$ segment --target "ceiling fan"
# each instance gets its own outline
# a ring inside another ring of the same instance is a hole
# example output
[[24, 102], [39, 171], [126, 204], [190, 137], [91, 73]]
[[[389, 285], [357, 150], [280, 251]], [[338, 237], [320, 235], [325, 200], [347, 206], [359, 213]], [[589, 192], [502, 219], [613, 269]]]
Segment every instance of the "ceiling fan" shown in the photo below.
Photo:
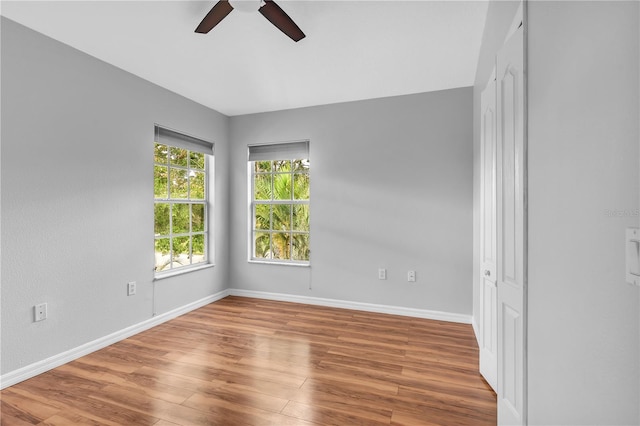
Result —
[[207, 14], [194, 32], [206, 34], [226, 17], [235, 8], [242, 11], [254, 11], [257, 9], [268, 20], [285, 34], [296, 42], [297, 42], [306, 36], [290, 17], [272, 0], [219, 0]]

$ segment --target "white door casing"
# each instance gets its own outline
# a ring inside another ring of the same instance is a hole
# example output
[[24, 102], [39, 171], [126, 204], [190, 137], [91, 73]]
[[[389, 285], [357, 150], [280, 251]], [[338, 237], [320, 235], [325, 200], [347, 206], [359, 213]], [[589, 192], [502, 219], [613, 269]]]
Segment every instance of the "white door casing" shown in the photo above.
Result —
[[497, 354], [497, 294], [496, 271], [497, 243], [496, 188], [496, 120], [497, 116], [496, 105], [496, 89], [495, 72], [481, 94], [481, 144], [480, 209], [480, 302], [480, 343], [479, 366], [480, 372], [492, 388], [497, 392], [497, 371], [498, 367]]
[[526, 396], [525, 355], [526, 334], [525, 309], [526, 280], [525, 261], [525, 225], [526, 221], [525, 176], [524, 93], [524, 48], [523, 29], [521, 26], [510, 38], [497, 55], [497, 111], [498, 115], [497, 136], [497, 240], [498, 340], [498, 424], [513, 425], [526, 425]]

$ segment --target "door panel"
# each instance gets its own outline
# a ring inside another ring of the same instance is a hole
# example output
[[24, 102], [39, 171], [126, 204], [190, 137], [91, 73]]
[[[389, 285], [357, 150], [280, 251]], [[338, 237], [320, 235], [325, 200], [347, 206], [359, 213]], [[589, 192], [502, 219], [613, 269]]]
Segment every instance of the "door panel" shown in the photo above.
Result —
[[[522, 402], [520, 396], [520, 391], [518, 388], [518, 369], [519, 365], [518, 361], [521, 357], [520, 346], [516, 344], [512, 345], [505, 345], [503, 348], [504, 354], [502, 358], [504, 363], [503, 369], [505, 373], [503, 379], [502, 399], [507, 406], [512, 412], [519, 413], [521, 409]], [[515, 342], [519, 341], [519, 332], [521, 316], [517, 311], [512, 309], [503, 303], [503, 328], [505, 340]]]
[[497, 239], [496, 219], [496, 119], [497, 115], [496, 106], [496, 83], [493, 77], [481, 94], [481, 164], [480, 219], [481, 226], [480, 233], [481, 248], [480, 256], [481, 260], [480, 271], [481, 275], [480, 300], [480, 372], [493, 389], [497, 391], [497, 298], [496, 275]]
[[517, 192], [519, 188], [516, 180], [517, 156], [516, 152], [518, 141], [516, 115], [519, 109], [517, 96], [518, 76], [514, 74], [520, 71], [511, 63], [500, 81], [501, 133], [500, 131], [502, 153], [501, 172], [501, 199], [502, 213], [500, 222], [502, 226], [502, 256], [501, 260], [502, 278], [505, 282], [516, 283], [518, 279], [518, 260], [517, 256], [518, 234], [517, 230], [519, 209], [518, 208], [519, 197]]
[[498, 314], [498, 424], [521, 425], [526, 423], [524, 343], [526, 338], [524, 301], [525, 293], [525, 216], [524, 167], [525, 163], [524, 114], [524, 76], [523, 67], [524, 59], [523, 30], [521, 26], [511, 37], [497, 56], [497, 111], [498, 115], [497, 136], [497, 203], [498, 243], [497, 252], [498, 274], [497, 278]]

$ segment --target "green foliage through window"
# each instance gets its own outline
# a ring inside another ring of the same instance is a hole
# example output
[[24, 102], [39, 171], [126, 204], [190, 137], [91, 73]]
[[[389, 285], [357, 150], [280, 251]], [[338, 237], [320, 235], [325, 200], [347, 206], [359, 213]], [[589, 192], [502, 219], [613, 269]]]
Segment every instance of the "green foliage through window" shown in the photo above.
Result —
[[257, 161], [251, 163], [253, 188], [252, 217], [253, 240], [252, 255], [253, 260], [269, 260], [282, 262], [303, 263], [308, 263], [310, 259], [309, 210], [310, 189], [309, 170], [309, 161], [305, 159], [293, 160]]
[[154, 149], [154, 199], [155, 267], [156, 272], [164, 271], [195, 264], [207, 262], [206, 253], [207, 236], [206, 215], [206, 181], [207, 171], [205, 154], [177, 147], [173, 147], [156, 143]]

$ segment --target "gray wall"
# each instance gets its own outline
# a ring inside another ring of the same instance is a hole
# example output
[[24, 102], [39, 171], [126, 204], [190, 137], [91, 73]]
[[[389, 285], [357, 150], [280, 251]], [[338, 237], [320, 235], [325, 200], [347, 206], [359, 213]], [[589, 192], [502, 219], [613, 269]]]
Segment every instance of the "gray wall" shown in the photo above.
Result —
[[[155, 122], [216, 142], [214, 222], [217, 267], [157, 282], [156, 295], [157, 312], [162, 313], [226, 289], [228, 278], [228, 161], [228, 118], [218, 113], [2, 18], [2, 153], [1, 160], [2, 198], [1, 211], [2, 295], [1, 306], [2, 374], [6, 373], [138, 323], [152, 316], [153, 243], [152, 175], [153, 130]], [[33, 323], [33, 305], [48, 302], [49, 318], [44, 322]], [[137, 296], [126, 297], [126, 282], [137, 280]]]
[[[320, 297], [471, 315], [471, 201], [472, 179], [471, 88], [238, 117], [231, 119], [17, 24], [2, 17], [1, 249], [2, 275], [2, 375], [152, 318], [154, 302], [159, 315], [230, 287]], [[154, 301], [152, 264], [153, 260], [152, 166], [149, 160], [152, 151], [154, 122], [216, 142], [215, 184], [212, 214], [216, 267], [156, 282]], [[311, 139], [312, 177], [312, 268], [247, 264], [247, 143]], [[49, 319], [33, 323], [33, 304], [48, 302]], [[126, 282], [138, 281], [138, 295], [126, 297]], [[377, 267], [388, 268], [388, 281], [377, 281]], [[406, 282], [406, 270], [417, 270], [417, 283]], [[233, 153], [228, 143], [233, 132]]]
[[626, 227], [638, 226], [639, 190], [639, 104], [639, 15], [637, 2], [534, 2], [529, 3], [529, 280], [528, 296], [529, 414], [531, 424], [550, 424], [585, 425], [640, 424], [640, 397], [639, 288], [626, 284], [624, 274], [624, 235]]
[[[472, 300], [471, 276], [472, 246], [472, 88], [464, 88], [437, 92], [235, 117], [231, 117], [231, 208], [234, 213], [231, 225], [231, 283], [234, 288], [433, 310], [470, 315]], [[248, 263], [247, 242], [247, 144], [310, 139], [311, 173], [311, 232], [312, 268], [255, 264]], [[377, 277], [378, 266], [388, 268], [388, 280], [380, 281]], [[407, 283], [406, 274], [409, 269], [417, 270], [417, 283]]]

